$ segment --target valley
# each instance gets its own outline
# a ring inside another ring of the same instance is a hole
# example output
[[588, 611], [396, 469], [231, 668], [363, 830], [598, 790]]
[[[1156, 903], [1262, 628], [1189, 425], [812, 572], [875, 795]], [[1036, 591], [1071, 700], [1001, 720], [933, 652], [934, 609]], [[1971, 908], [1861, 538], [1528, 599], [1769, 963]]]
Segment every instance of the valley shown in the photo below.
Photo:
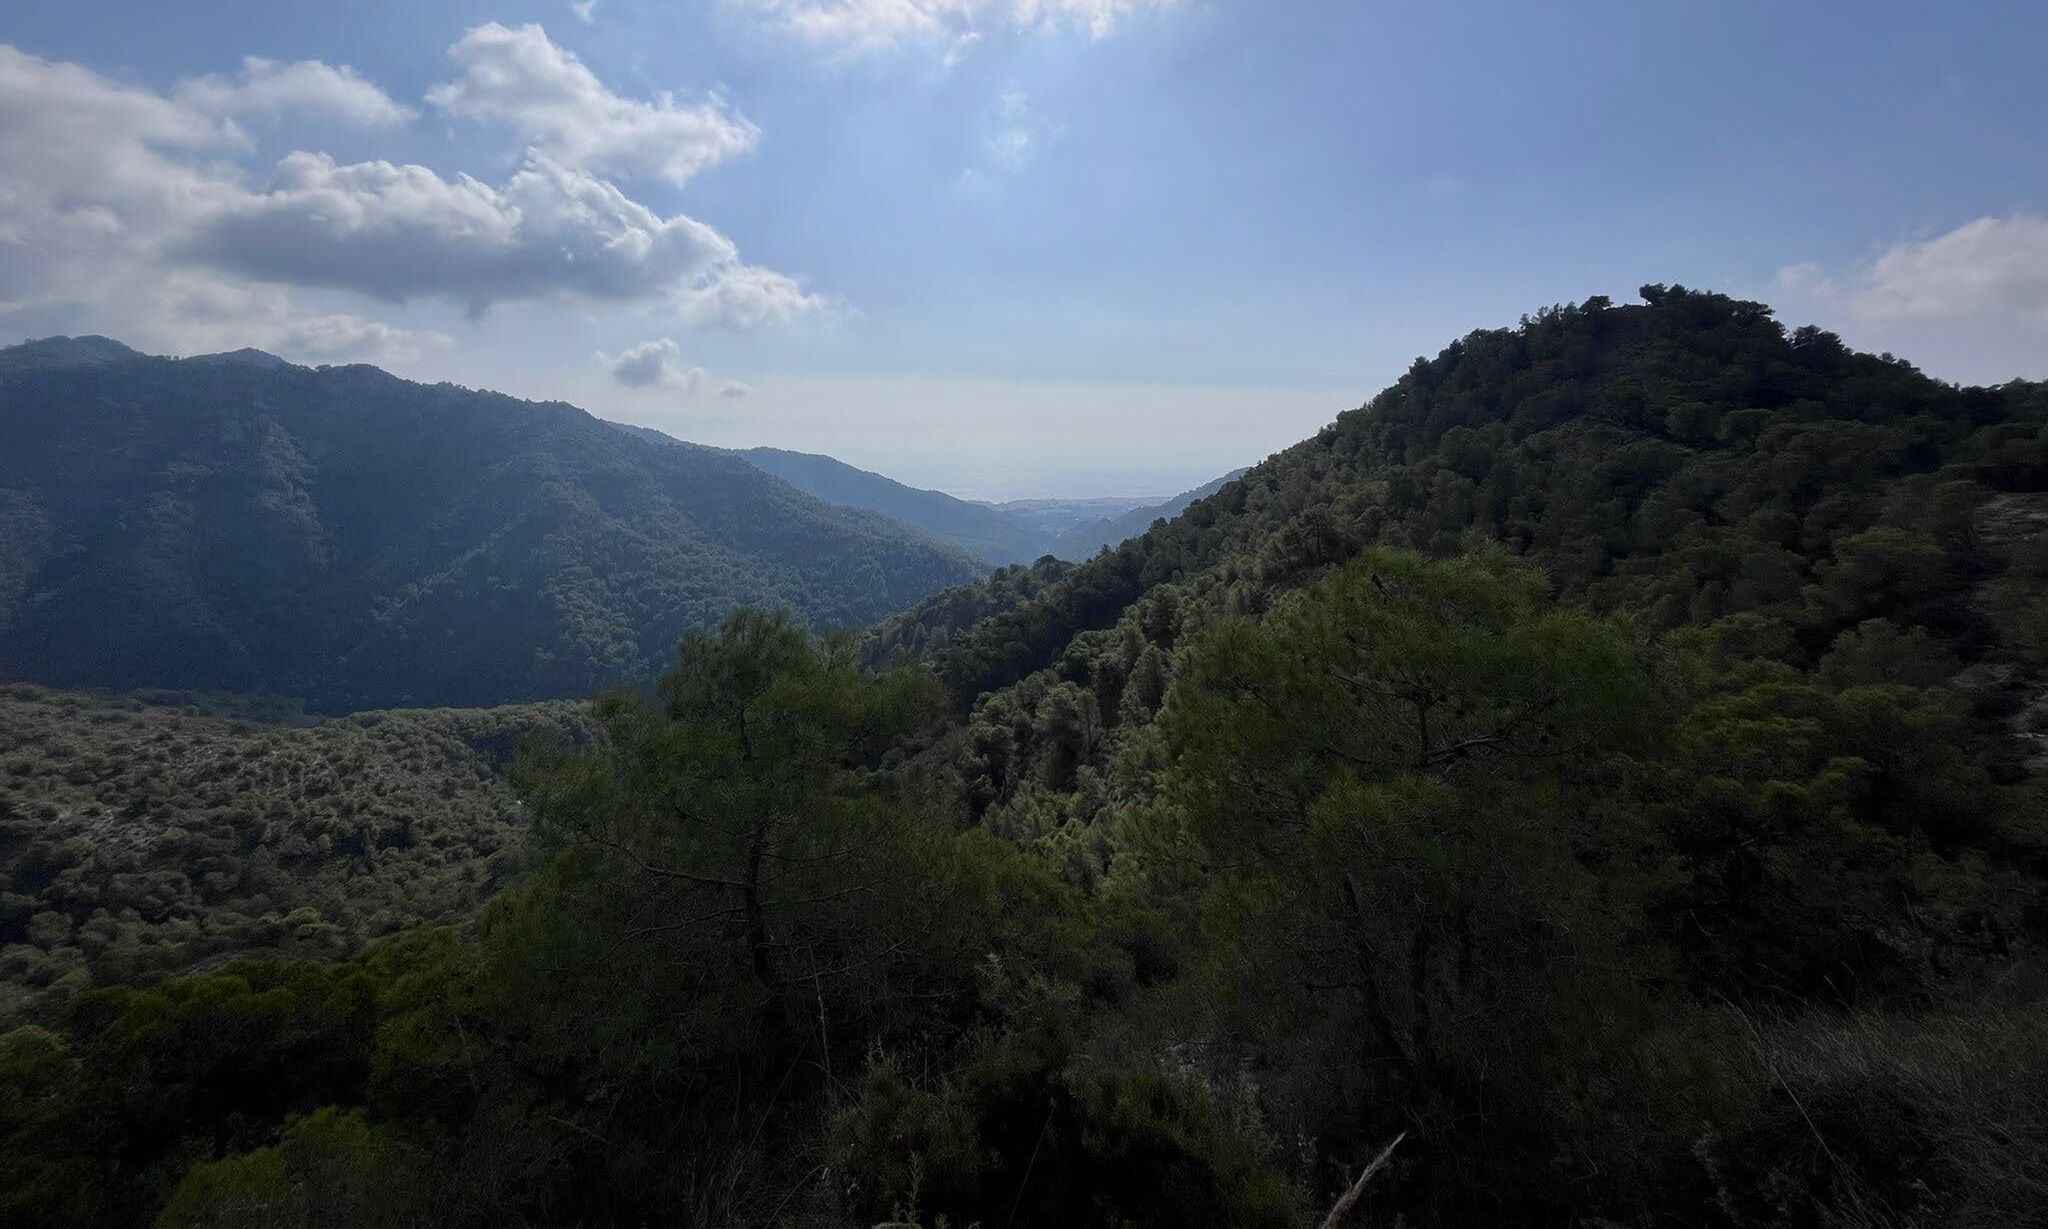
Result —
[[[1844, 1223], [1880, 1205], [1897, 1224], [2022, 1224], [2048, 1192], [2044, 964], [2048, 646], [2048, 387], [1947, 385], [1737, 298], [1656, 284], [1627, 306], [1598, 297], [1464, 336], [1329, 427], [1116, 538], [1150, 507], [1082, 524], [1087, 551], [1001, 563], [992, 510], [802, 455], [739, 456], [630, 434], [571, 410], [345, 371], [271, 373], [126, 357], [81, 339], [0, 353], [11, 462], [0, 706], [0, 1012], [0, 1210], [25, 1224], [210, 1224], [242, 1205], [329, 1223], [644, 1223], [688, 1207], [704, 1223], [1314, 1224], [1392, 1139], [1373, 1207], [1416, 1223], [1659, 1223], [1670, 1208], [1708, 1208], [1710, 1224]], [[453, 457], [494, 457], [410, 526], [366, 496], [391, 484], [343, 436], [366, 412]], [[379, 580], [400, 597], [293, 613], [288, 586], [327, 576]], [[415, 694], [456, 705], [565, 692], [579, 679], [596, 699], [326, 713]], [[309, 704], [140, 688], [253, 681]], [[869, 554], [816, 582], [801, 561], [850, 542]], [[699, 554], [605, 546], [670, 534]]]

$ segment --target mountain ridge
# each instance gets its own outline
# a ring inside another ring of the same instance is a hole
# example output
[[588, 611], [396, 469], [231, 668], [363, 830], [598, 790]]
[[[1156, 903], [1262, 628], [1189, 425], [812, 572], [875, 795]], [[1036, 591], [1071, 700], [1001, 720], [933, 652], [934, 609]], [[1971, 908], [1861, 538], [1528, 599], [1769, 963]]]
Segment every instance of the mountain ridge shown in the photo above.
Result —
[[1105, 548], [1114, 547], [1147, 531], [1155, 522], [1172, 520], [1194, 502], [1212, 495], [1248, 472], [1250, 467], [1240, 467], [1199, 486], [1162, 501], [1071, 527], [1055, 537], [1047, 553], [1079, 563]]
[[[1773, 557], [1772, 601], [1791, 604], [1823, 572], [1848, 567], [1773, 518], [1796, 514], [1736, 505], [1778, 537], [1751, 542], [1708, 497], [1722, 488], [1800, 508], [1814, 493], [1772, 490], [1764, 459], [1794, 448], [1776, 467], [1862, 476], [1823, 513], [1891, 533], [1886, 516], [1907, 524], [1947, 449], [1957, 500], [2048, 488], [2048, 385], [2018, 381], [1988, 389], [1948, 386], [1895, 359], [1856, 353], [1819, 328], [1783, 329], [1766, 306], [1675, 286], [1644, 286], [1645, 303], [1619, 307], [1600, 297], [1526, 317], [1518, 328], [1478, 330], [1414, 365], [1394, 386], [1157, 527], [1042, 583], [994, 587], [980, 603], [942, 592], [884, 623], [870, 642], [874, 660], [925, 659], [950, 683], [961, 705], [982, 705], [1036, 676], [1087, 682], [1109, 715], [1137, 653], [1100, 678], [1085, 665], [1123, 625], [1170, 649], [1183, 632], [1223, 611], [1251, 615], [1374, 542], [1446, 554], [1477, 533], [1544, 561], [1560, 591], [1603, 607], [1623, 600], [1673, 562], [1681, 532], [1689, 550], [1717, 560], [1699, 592], [1674, 590], [1650, 602], [1665, 625], [1731, 616], [1761, 598], [1736, 583], [1745, 552]], [[1962, 612], [1945, 634], [1982, 641], [1987, 614]], [[2031, 566], [2025, 545], [1998, 548], [2016, 576]], [[1658, 528], [1636, 527], [1650, 493], [1678, 480], [1648, 507]], [[1902, 510], [1888, 511], [1874, 492], [1883, 478]], [[1817, 610], [1814, 639], [1842, 631]], [[1945, 510], [1947, 533], [1978, 539]], [[1431, 383], [1459, 379], [1451, 394]]]
[[1043, 553], [1036, 535], [1020, 527], [997, 510], [938, 491], [912, 487], [875, 472], [864, 470], [829, 456], [775, 448], [721, 449], [686, 441], [655, 428], [616, 422], [610, 424], [634, 436], [659, 443], [729, 453], [829, 504], [878, 512], [960, 547], [994, 565], [1028, 561]]
[[[997, 566], [1032, 563], [1048, 554], [1075, 563], [1142, 531], [1156, 519], [1170, 519], [1193, 500], [1217, 489], [1244, 472], [1242, 468], [1163, 501], [1126, 497], [1056, 498], [1001, 501], [970, 500], [906, 484], [827, 455], [768, 447], [725, 450], [829, 503], [875, 511], [924, 530]], [[620, 429], [644, 439], [695, 448], [707, 448], [651, 427], [613, 422]]]
[[0, 352], [0, 674], [54, 685], [255, 690], [300, 695], [324, 710], [426, 703], [476, 704], [583, 695], [600, 686], [646, 677], [688, 628], [708, 624], [740, 604], [787, 604], [821, 625], [866, 624], [938, 587], [974, 578], [984, 567], [961, 552], [871, 513], [829, 506], [735, 458], [638, 442], [572, 405], [402, 380], [376, 368], [154, 359], [103, 341]]

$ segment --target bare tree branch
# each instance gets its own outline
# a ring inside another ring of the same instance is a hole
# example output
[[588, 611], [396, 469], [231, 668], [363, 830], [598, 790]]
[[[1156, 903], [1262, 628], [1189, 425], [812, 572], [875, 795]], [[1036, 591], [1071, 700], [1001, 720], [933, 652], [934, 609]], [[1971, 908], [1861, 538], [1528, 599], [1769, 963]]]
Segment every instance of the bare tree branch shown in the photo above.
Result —
[[1341, 1221], [1360, 1201], [1368, 1184], [1387, 1164], [1396, 1147], [1405, 1139], [1406, 1132], [1402, 1132], [1393, 1139], [1364, 1169], [1353, 1184], [1333, 1206], [1321, 1225], [1321, 1229], [1337, 1229]]

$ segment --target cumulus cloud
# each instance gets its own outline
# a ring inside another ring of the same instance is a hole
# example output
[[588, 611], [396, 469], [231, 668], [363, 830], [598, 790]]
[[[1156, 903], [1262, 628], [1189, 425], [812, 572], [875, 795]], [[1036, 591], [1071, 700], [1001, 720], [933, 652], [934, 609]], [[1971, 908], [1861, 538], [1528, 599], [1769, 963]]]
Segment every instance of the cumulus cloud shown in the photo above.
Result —
[[220, 149], [238, 143], [238, 132], [217, 114], [182, 106], [153, 93], [120, 85], [76, 65], [46, 61], [0, 44], [0, 177], [4, 177], [10, 223], [18, 230], [28, 210], [60, 210], [68, 202], [83, 208], [105, 208], [120, 216], [138, 212], [143, 202], [157, 205], [204, 188], [209, 177], [174, 160], [174, 154]]
[[689, 322], [743, 331], [772, 323], [783, 323], [801, 315], [827, 307], [826, 298], [804, 291], [799, 283], [782, 273], [748, 265], [731, 265], [720, 269], [679, 296], [679, 309]]
[[449, 49], [463, 75], [428, 91], [428, 101], [448, 114], [506, 124], [544, 155], [565, 165], [592, 170], [656, 175], [680, 186], [703, 169], [754, 147], [759, 130], [715, 96], [697, 103], [680, 103], [664, 92], [649, 103], [625, 98], [610, 91], [575, 55], [555, 45], [538, 24], [508, 27], [494, 22], [473, 28]]
[[751, 385], [739, 380], [726, 380], [719, 390], [720, 396], [731, 399], [743, 398], [751, 394], [753, 390]]
[[173, 93], [174, 102], [201, 115], [277, 119], [289, 112], [320, 114], [369, 127], [393, 127], [414, 119], [414, 111], [393, 101], [380, 87], [358, 75], [348, 66], [335, 67], [314, 59], [287, 64], [259, 57], [245, 57], [239, 80], [215, 74], [185, 81]]
[[1059, 28], [1078, 28], [1097, 38], [1107, 37], [1122, 20], [1136, 13], [1172, 8], [1181, 0], [733, 0], [810, 43], [853, 52], [880, 50], [906, 43], [925, 43], [944, 46], [950, 58], [991, 30], [1008, 29], [1025, 32]]
[[[48, 61], [0, 44], [0, 326], [13, 331], [109, 331], [173, 352], [257, 345], [316, 359], [402, 357], [448, 341], [438, 333], [404, 329], [345, 312], [302, 310], [291, 294], [301, 288], [351, 292], [388, 303], [439, 297], [477, 312], [499, 301], [551, 298], [666, 305], [688, 320], [739, 328], [785, 319], [823, 304], [786, 275], [746, 265], [729, 239], [694, 218], [655, 212], [582, 163], [555, 157], [550, 148], [605, 166], [638, 159], [675, 177], [733, 147], [732, 130], [690, 142], [709, 129], [669, 102], [630, 104], [606, 94], [581, 65], [551, 53], [543, 38], [539, 63], [553, 66], [576, 107], [613, 123], [608, 135], [562, 136], [544, 116], [531, 125], [538, 146], [502, 184], [382, 160], [342, 163], [323, 153], [291, 152], [258, 187], [234, 160], [253, 148], [238, 121], [318, 112], [374, 127], [402, 121], [406, 112], [354, 73], [313, 62], [248, 61], [237, 78], [201, 77], [162, 93], [118, 83], [78, 65]], [[461, 105], [490, 110], [483, 79], [518, 83], [519, 70], [492, 76], [479, 53]]]
[[[270, 288], [250, 287], [164, 259], [163, 248], [188, 222], [232, 202], [241, 191], [232, 171], [219, 168], [218, 159], [242, 146], [245, 140], [217, 100], [203, 106], [110, 81], [77, 65], [47, 61], [0, 44], [0, 315], [13, 331], [81, 327], [122, 333], [146, 345], [185, 352], [253, 345], [289, 350], [294, 329], [322, 320], [325, 338], [338, 338], [337, 317], [295, 317], [287, 295]], [[359, 329], [363, 357], [389, 357], [392, 345], [416, 346], [422, 339]]]
[[664, 337], [640, 343], [615, 356], [598, 353], [598, 361], [608, 367], [613, 377], [619, 384], [631, 388], [665, 387], [693, 395], [703, 388], [708, 378], [703, 368], [685, 363], [680, 345], [672, 339]]
[[736, 251], [729, 239], [685, 216], [663, 218], [604, 181], [536, 154], [500, 188], [462, 174], [450, 180], [423, 166], [373, 162], [342, 165], [323, 154], [294, 153], [281, 162], [274, 184], [214, 210], [183, 247], [186, 254], [213, 267], [266, 281], [344, 288], [394, 303], [425, 296], [447, 297], [477, 312], [495, 302], [572, 293], [596, 301], [643, 300], [736, 263]]
[[1867, 264], [1838, 277], [1813, 262], [1789, 267], [1778, 273], [1778, 288], [1793, 295], [1842, 305], [1861, 318], [1880, 322], [1999, 315], [2024, 317], [2048, 327], [2048, 219], [2024, 212], [2002, 217], [1983, 217], [1931, 239], [1896, 244]]

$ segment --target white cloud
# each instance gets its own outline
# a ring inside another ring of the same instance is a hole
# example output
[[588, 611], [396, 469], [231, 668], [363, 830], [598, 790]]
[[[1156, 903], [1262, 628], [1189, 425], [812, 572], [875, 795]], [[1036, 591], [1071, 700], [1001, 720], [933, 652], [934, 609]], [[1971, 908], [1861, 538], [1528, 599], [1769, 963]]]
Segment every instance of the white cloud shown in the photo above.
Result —
[[235, 145], [241, 139], [233, 126], [217, 115], [175, 103], [156, 94], [114, 83], [76, 65], [46, 61], [0, 44], [0, 183], [6, 186], [9, 222], [19, 225], [25, 210], [61, 211], [69, 201], [92, 206], [112, 205], [122, 214], [141, 211], [141, 202], [160, 209], [172, 199], [203, 190], [209, 177], [174, 160], [173, 154], [217, 150]]
[[[233, 200], [241, 191], [234, 174], [214, 160], [244, 143], [238, 129], [220, 111], [116, 83], [76, 65], [46, 61], [0, 44], [0, 316], [13, 332], [79, 327], [121, 334], [147, 347], [185, 353], [250, 345], [288, 349], [292, 330], [313, 321], [293, 314], [288, 296], [274, 289], [240, 285], [206, 272], [180, 268], [163, 258], [163, 248], [180, 227]], [[360, 333], [366, 345], [393, 341]]]
[[[688, 319], [737, 327], [780, 320], [823, 304], [785, 275], [745, 265], [729, 239], [692, 217], [660, 215], [586, 168], [535, 151], [502, 185], [381, 160], [342, 164], [326, 154], [300, 151], [281, 159], [268, 186], [255, 187], [234, 160], [252, 148], [237, 120], [320, 112], [375, 126], [399, 119], [382, 93], [344, 68], [251, 60], [237, 79], [199, 78], [164, 94], [115, 82], [79, 65], [46, 61], [0, 43], [0, 327], [12, 332], [93, 330], [120, 334], [140, 345], [181, 353], [255, 345], [314, 359], [402, 357], [448, 341], [442, 334], [401, 328], [345, 312], [304, 310], [292, 297], [294, 288], [345, 291], [388, 302], [438, 297], [476, 311], [498, 301], [555, 298], [668, 305]], [[609, 136], [602, 142], [542, 141], [609, 160], [626, 148]], [[715, 143], [689, 155], [668, 144], [657, 161], [672, 170], [707, 156]], [[680, 134], [666, 104], [645, 111]]]
[[422, 166], [374, 162], [340, 165], [324, 154], [295, 153], [284, 159], [269, 190], [244, 195], [209, 215], [182, 250], [207, 265], [265, 281], [344, 288], [390, 302], [441, 296], [479, 311], [495, 302], [569, 294], [601, 302], [650, 299], [738, 264], [735, 247], [714, 229], [681, 215], [663, 218], [602, 180], [537, 155], [497, 189], [464, 174], [449, 180]]
[[719, 390], [720, 397], [731, 399], [745, 398], [753, 392], [751, 384], [735, 379], [725, 381]]
[[805, 292], [798, 282], [781, 273], [753, 266], [734, 265], [720, 269], [679, 296], [679, 306], [685, 319], [700, 325], [713, 325], [743, 331], [771, 323], [785, 323], [795, 317], [825, 308], [829, 302], [822, 296]]
[[245, 57], [239, 81], [215, 74], [185, 81], [172, 93], [175, 103], [200, 114], [227, 117], [259, 117], [274, 121], [289, 112], [321, 114], [369, 127], [393, 127], [414, 119], [415, 112], [393, 101], [383, 90], [347, 66], [333, 67], [315, 59], [288, 64], [257, 57]]
[[647, 103], [612, 93], [576, 56], [552, 43], [538, 24], [512, 28], [490, 22], [470, 30], [448, 50], [463, 75], [428, 91], [428, 101], [449, 114], [506, 124], [537, 149], [563, 165], [592, 170], [656, 175], [680, 186], [698, 172], [755, 146], [759, 130], [714, 95], [699, 103], [679, 103], [666, 92]]
[[438, 332], [410, 330], [348, 314], [328, 314], [296, 318], [281, 328], [274, 338], [263, 345], [316, 360], [362, 359], [382, 362], [414, 358], [424, 349], [450, 346], [454, 339]]
[[1838, 278], [1812, 262], [1780, 270], [1777, 287], [1787, 294], [1845, 307], [1855, 316], [1875, 322], [1995, 316], [2022, 317], [2048, 327], [2048, 219], [2022, 212], [2003, 217], [1983, 217], [1928, 240], [1896, 244], [1867, 264]]
[[575, 15], [583, 24], [588, 25], [594, 24], [594, 14], [599, 0], [570, 0], [569, 6]]
[[943, 46], [950, 61], [990, 31], [1007, 29], [1022, 32], [1064, 28], [1083, 30], [1096, 39], [1108, 36], [1122, 20], [1135, 14], [1172, 8], [1181, 0], [729, 0], [761, 15], [807, 42], [848, 52], [876, 51], [910, 42]]
[[708, 378], [703, 368], [685, 363], [680, 345], [671, 338], [662, 337], [638, 344], [615, 356], [598, 353], [597, 360], [609, 369], [615, 381], [629, 388], [664, 387], [694, 395], [703, 388]]

